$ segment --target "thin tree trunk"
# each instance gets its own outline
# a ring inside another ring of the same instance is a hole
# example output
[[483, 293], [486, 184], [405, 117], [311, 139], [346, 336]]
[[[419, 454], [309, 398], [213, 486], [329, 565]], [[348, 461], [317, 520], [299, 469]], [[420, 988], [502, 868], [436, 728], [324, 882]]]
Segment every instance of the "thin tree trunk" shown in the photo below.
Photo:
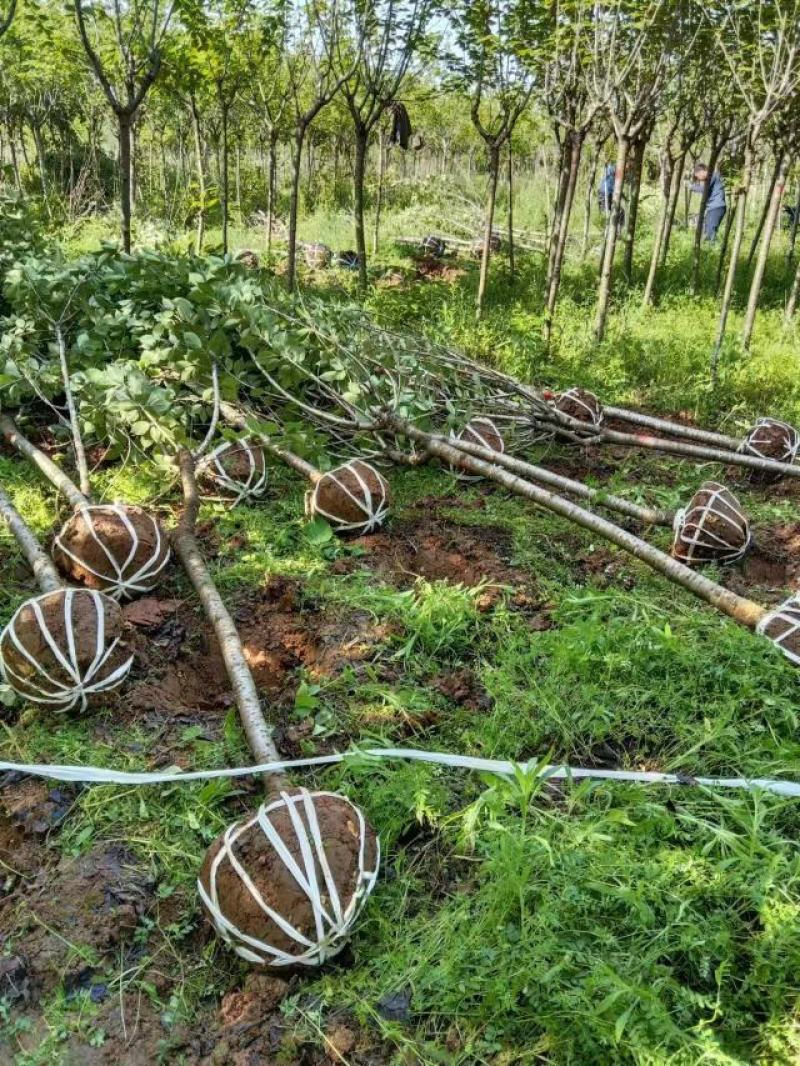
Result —
[[489, 149], [489, 181], [485, 217], [484, 237], [476, 302], [476, 320], [480, 320], [487, 285], [493, 229], [493, 224], [499, 173], [500, 149], [497, 144], [490, 144]]
[[630, 186], [630, 193], [624, 244], [625, 250], [623, 268], [625, 278], [628, 284], [632, 282], [634, 248], [644, 155], [647, 142], [647, 137], [643, 134], [635, 140], [632, 147], [633, 165]]
[[704, 182], [695, 230], [693, 247], [691, 288], [694, 295], [699, 292], [700, 282], [701, 248], [705, 215], [710, 194], [711, 183], [726, 137], [715, 137], [712, 144], [708, 162], [707, 176]]
[[131, 116], [125, 112], [118, 112], [119, 145], [120, 189], [122, 235], [123, 252], [129, 254], [131, 250], [131, 213], [132, 203], [131, 192], [132, 170], [131, 147]]
[[80, 427], [79, 418], [73, 395], [64, 339], [61, 328], [58, 324], [55, 328], [56, 341], [59, 353], [59, 359], [66, 400], [76, 465], [79, 476], [79, 486], [82, 494], [88, 498], [90, 491], [88, 465]]
[[688, 149], [683, 149], [675, 165], [675, 178], [673, 184], [668, 214], [664, 234], [659, 265], [662, 270], [666, 265], [670, 242], [682, 184], [681, 180], [685, 165]]
[[558, 297], [571, 217], [585, 135], [585, 131], [571, 131], [569, 135], [570, 151], [566, 190], [555, 245], [555, 251], [547, 293], [544, 321], [544, 333], [546, 342], [549, 346]]
[[446, 462], [483, 476], [584, 528], [614, 543], [672, 581], [747, 627], [754, 628], [767, 613], [764, 607], [726, 589], [615, 524], [543, 488], [485, 461], [469, 456], [445, 441], [433, 437], [400, 418], [392, 417], [387, 420], [390, 425], [413, 440], [423, 443], [430, 452]]
[[[558, 181], [552, 215], [547, 233], [548, 251], [548, 262], [546, 284], [548, 289], [553, 274], [560, 223], [566, 198], [569, 180], [570, 164], [570, 152], [571, 142], [569, 136], [565, 135], [563, 140], [559, 144], [560, 153]], [[557, 135], [560, 127], [556, 126]]]
[[366, 242], [364, 218], [365, 211], [364, 194], [367, 148], [367, 131], [356, 126], [354, 166], [353, 170], [354, 214], [356, 249], [358, 254], [359, 288], [362, 295], [366, 294], [368, 282]]
[[606, 235], [598, 295], [594, 332], [596, 341], [600, 342], [604, 339], [612, 288], [612, 276], [617, 237], [624, 178], [630, 143], [629, 136], [625, 135], [618, 138], [614, 191], [606, 229]]
[[515, 275], [515, 253], [513, 220], [514, 222], [513, 207], [514, 193], [513, 170], [513, 152], [510, 138], [508, 144], [507, 167], [507, 183], [508, 205], [507, 222], [508, 230], [507, 234], [509, 267], [509, 273], [512, 281]]
[[772, 184], [770, 206], [764, 225], [763, 237], [751, 284], [742, 332], [742, 348], [748, 352], [751, 343], [760, 292], [764, 276], [771, 243], [778, 221], [787, 177], [792, 161], [788, 155], [784, 155], [781, 160], [779, 171]]
[[786, 255], [786, 263], [789, 267], [794, 259], [796, 239], [798, 229], [798, 224], [800, 221], [800, 181], [798, 181], [798, 191], [794, 206], [794, 210], [791, 223], [788, 245]]
[[268, 151], [267, 213], [267, 232], [266, 237], [267, 265], [271, 267], [272, 259], [272, 235], [274, 216], [277, 158], [277, 138], [278, 134], [276, 129], [271, 129], [269, 134]]
[[291, 157], [292, 171], [288, 231], [287, 271], [286, 276], [287, 288], [293, 292], [296, 286], [297, 230], [299, 199], [299, 192], [302, 160], [303, 144], [307, 127], [303, 124], [295, 131], [294, 146]]
[[5, 521], [34, 575], [36, 581], [43, 593], [58, 591], [63, 588], [64, 584], [51, 560], [44, 551], [29, 528], [21, 517], [5, 492], [0, 487], [0, 518]]
[[751, 268], [767, 218], [771, 208], [774, 190], [779, 178], [784, 157], [782, 151], [775, 154], [775, 163], [768, 184], [765, 199], [756, 229], [752, 239], [747, 259], [747, 270]]
[[598, 142], [591, 162], [586, 199], [584, 209], [582, 247], [581, 258], [585, 259], [588, 253], [589, 245], [592, 207], [598, 168], [605, 140]]
[[718, 297], [720, 288], [722, 281], [722, 276], [725, 263], [727, 250], [735, 215], [735, 211], [728, 211], [717, 264], [714, 295]]
[[711, 357], [711, 370], [712, 384], [717, 385], [719, 356], [726, 333], [727, 323], [732, 303], [739, 256], [743, 240], [746, 217], [747, 199], [752, 175], [753, 157], [752, 140], [756, 131], [751, 130], [748, 137], [748, 143], [745, 150], [745, 156], [741, 186], [737, 189], [735, 205], [736, 216], [736, 225], [730, 259], [721, 304], [717, 332]]
[[667, 177], [667, 186], [663, 194], [661, 215], [654, 239], [648, 275], [643, 295], [642, 306], [646, 308], [653, 305], [655, 282], [669, 215], [673, 184], [680, 180], [679, 173], [674, 166], [674, 160], [669, 160], [670, 167]]
[[36, 124], [32, 122], [31, 127], [36, 151], [43, 201], [49, 218], [51, 214], [49, 201], [45, 154], [43, 142], [41, 134], [41, 128]]
[[[214, 630], [226, 668], [241, 721], [252, 753], [257, 763], [278, 762], [280, 758], [275, 745], [272, 730], [265, 720], [256, 686], [245, 657], [240, 638], [233, 621], [211, 577], [198, 546], [195, 534], [196, 521], [199, 510], [199, 499], [194, 473], [194, 463], [190, 453], [183, 448], [178, 457], [184, 496], [184, 507], [172, 539], [173, 546], [202, 604], [207, 617]], [[286, 785], [286, 779], [280, 774], [265, 774], [264, 780], [268, 792], [276, 796]]]
[[205, 227], [206, 207], [206, 189], [200, 119], [196, 101], [192, 96], [190, 103], [190, 108], [195, 151], [196, 169], [198, 184], [198, 205], [195, 244], [195, 251], [198, 256], [202, 254]]
[[795, 314], [798, 296], [800, 289], [800, 260], [799, 258], [795, 271], [792, 286], [785, 310], [784, 318], [787, 325], [793, 320]]
[[383, 190], [386, 160], [387, 148], [385, 144], [382, 130], [379, 127], [378, 134], [378, 151], [379, 155], [378, 166], [378, 184], [376, 198], [372, 252], [373, 256], [377, 255], [379, 243], [379, 235], [383, 196]]
[[221, 190], [222, 232], [222, 247], [223, 255], [228, 254], [228, 220], [229, 198], [229, 164], [228, 125], [228, 104], [222, 104], [222, 127]]

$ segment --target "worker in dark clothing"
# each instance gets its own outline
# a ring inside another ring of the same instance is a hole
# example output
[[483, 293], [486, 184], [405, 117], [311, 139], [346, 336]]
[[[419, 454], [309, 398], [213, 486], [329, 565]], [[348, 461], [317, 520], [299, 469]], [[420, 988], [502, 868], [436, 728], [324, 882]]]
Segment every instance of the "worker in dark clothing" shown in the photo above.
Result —
[[[616, 167], [614, 163], [609, 163], [605, 166], [598, 190], [598, 199], [600, 212], [604, 217], [608, 216], [611, 210], [612, 202], [615, 188], [616, 176]], [[620, 204], [617, 226], [619, 231], [623, 228], [625, 220], [625, 212]]]
[[[706, 240], [713, 242], [727, 209], [725, 187], [719, 171], [715, 170], [711, 175], [709, 186], [709, 190], [703, 222], [703, 229]], [[708, 177], [708, 166], [701, 162], [695, 165], [694, 174], [694, 180], [691, 186], [691, 191], [702, 194]]]

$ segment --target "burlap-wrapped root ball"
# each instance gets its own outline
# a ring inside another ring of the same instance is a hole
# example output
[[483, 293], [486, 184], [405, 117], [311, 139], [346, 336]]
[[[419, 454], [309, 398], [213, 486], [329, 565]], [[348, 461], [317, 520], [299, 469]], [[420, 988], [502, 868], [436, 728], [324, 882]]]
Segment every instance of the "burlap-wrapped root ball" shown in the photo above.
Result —
[[[456, 441], [461, 440], [467, 443], [476, 444], [501, 454], [505, 452], [505, 444], [502, 436], [498, 428], [490, 418], [482, 416], [472, 418], [454, 438]], [[480, 476], [466, 473], [454, 467], [453, 472], [463, 480], [478, 480]]]
[[64, 712], [76, 707], [84, 711], [91, 697], [117, 687], [125, 679], [133, 660], [122, 641], [123, 621], [120, 606], [108, 596], [95, 590], [67, 588], [43, 594], [27, 601], [17, 610], [0, 637], [0, 673], [7, 684], [19, 695], [30, 701], [46, 705], [56, 712]]
[[764, 616], [757, 626], [756, 631], [765, 636], [778, 646], [785, 656], [796, 665], [800, 665], [800, 596], [794, 595]]
[[198, 464], [197, 477], [205, 494], [231, 499], [234, 506], [245, 499], [257, 498], [263, 495], [267, 486], [267, 469], [264, 450], [257, 442], [246, 439], [234, 442], [227, 442], [219, 446]]
[[129, 598], [153, 590], [169, 560], [170, 551], [167, 539], [157, 518], [140, 507], [130, 505], [113, 504], [109, 505], [88, 505], [75, 512], [67, 521], [53, 543], [53, 558], [60, 570], [69, 580], [106, 593], [116, 599]]
[[331, 249], [327, 245], [318, 242], [308, 244], [304, 246], [304, 257], [306, 265], [311, 269], [322, 269], [330, 265], [332, 255]]
[[260, 266], [260, 260], [258, 254], [254, 251], [250, 249], [243, 249], [236, 254], [236, 261], [240, 263], [250, 270], [257, 270]]
[[354, 459], [322, 475], [307, 498], [307, 510], [310, 517], [324, 517], [337, 532], [363, 534], [372, 532], [383, 524], [388, 514], [390, 499], [390, 492], [388, 483], [375, 467], [361, 459]]
[[784, 422], [769, 418], [761, 418], [745, 437], [740, 447], [742, 452], [782, 463], [790, 464], [794, 462], [800, 449], [800, 435], [794, 427]]
[[445, 255], [446, 249], [446, 242], [436, 235], [428, 235], [421, 241], [421, 250], [424, 254], [433, 258], [441, 258]]
[[275, 967], [320, 965], [342, 949], [377, 877], [380, 855], [379, 839], [357, 806], [342, 796], [331, 792], [309, 792], [303, 789], [262, 805], [254, 816], [230, 826], [208, 849], [198, 880], [198, 890], [205, 909], [219, 936], [247, 961]]
[[751, 541], [749, 521], [737, 499], [727, 488], [716, 482], [708, 481], [703, 483], [686, 508], [678, 511], [675, 517], [672, 553], [675, 558], [689, 565], [696, 565], [708, 562], [730, 563], [740, 558], [746, 553]]
[[555, 396], [554, 405], [557, 410], [578, 421], [586, 423], [594, 427], [598, 427], [602, 424], [604, 416], [602, 407], [596, 395], [589, 391], [579, 387], [573, 387]]

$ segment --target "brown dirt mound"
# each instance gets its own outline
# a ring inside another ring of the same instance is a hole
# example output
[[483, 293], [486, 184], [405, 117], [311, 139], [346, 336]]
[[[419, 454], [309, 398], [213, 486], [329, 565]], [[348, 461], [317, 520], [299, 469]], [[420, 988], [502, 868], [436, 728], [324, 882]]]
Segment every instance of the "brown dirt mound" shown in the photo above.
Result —
[[[422, 499], [416, 506], [419, 517], [393, 521], [391, 531], [376, 533], [352, 542], [364, 551], [362, 556], [339, 559], [332, 569], [338, 574], [365, 568], [387, 577], [400, 587], [409, 587], [419, 578], [431, 581], [446, 581], [472, 588], [485, 583], [489, 586], [480, 598], [479, 607], [488, 609], [496, 604], [503, 594], [502, 586], [511, 587], [511, 603], [520, 608], [533, 608], [540, 602], [529, 574], [511, 564], [511, 536], [505, 529], [491, 526], [459, 526], [446, 517], [438, 518], [436, 511], [449, 507], [465, 507], [457, 497]], [[484, 502], [480, 499], [474, 502], [480, 507]]]
[[786, 598], [786, 590], [797, 591], [800, 587], [800, 523], [782, 523], [772, 527], [762, 527], [755, 530], [753, 536], [753, 546], [741, 563], [725, 572], [722, 583], [739, 594], [748, 595], [754, 587], [762, 591], [761, 598], [768, 602], [779, 602]]

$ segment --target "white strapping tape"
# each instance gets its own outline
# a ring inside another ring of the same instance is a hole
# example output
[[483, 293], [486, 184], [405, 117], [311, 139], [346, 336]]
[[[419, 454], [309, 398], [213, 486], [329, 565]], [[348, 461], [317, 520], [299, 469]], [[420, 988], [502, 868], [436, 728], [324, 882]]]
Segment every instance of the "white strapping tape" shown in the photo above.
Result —
[[763, 778], [719, 778], [657, 772], [612, 770], [566, 766], [562, 764], [539, 765], [536, 760], [521, 763], [462, 755], [401, 748], [369, 748], [303, 759], [260, 764], [242, 767], [192, 771], [170, 770], [150, 772], [132, 772], [83, 766], [48, 764], [31, 764], [0, 761], [0, 772], [15, 772], [62, 781], [94, 784], [145, 785], [240, 777], [336, 764], [351, 759], [370, 757], [379, 759], [419, 761], [447, 767], [490, 773], [506, 777], [535, 768], [543, 780], [579, 780], [583, 779], [631, 782], [649, 785], [686, 785], [722, 789], [760, 789], [784, 796], [800, 797], [800, 782]]

